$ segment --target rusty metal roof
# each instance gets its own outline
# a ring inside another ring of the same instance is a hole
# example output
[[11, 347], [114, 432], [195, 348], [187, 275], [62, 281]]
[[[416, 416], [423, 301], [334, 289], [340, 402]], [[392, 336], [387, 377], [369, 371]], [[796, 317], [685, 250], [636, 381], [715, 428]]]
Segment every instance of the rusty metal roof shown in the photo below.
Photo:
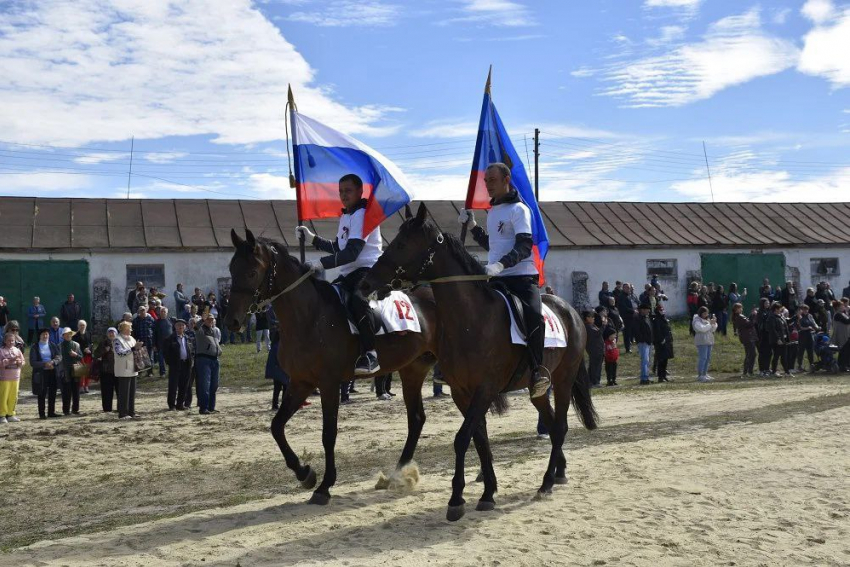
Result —
[[[290, 246], [295, 245], [294, 228], [297, 223], [294, 201], [228, 200], [150, 200], [0, 197], [0, 225], [4, 228], [0, 251], [24, 250], [227, 249], [231, 247], [230, 229], [251, 229], [253, 233], [281, 241]], [[541, 205], [552, 248], [696, 248], [829, 247], [850, 245], [850, 226], [838, 220], [850, 212], [850, 203], [727, 203], [545, 202]], [[456, 220], [463, 203], [450, 201], [429, 201], [430, 215], [443, 231], [460, 232]], [[317, 233], [327, 238], [335, 237], [337, 224], [333, 218], [310, 223]], [[393, 238], [404, 216], [397, 213], [381, 226], [385, 243]], [[796, 222], [802, 215], [815, 222]]]

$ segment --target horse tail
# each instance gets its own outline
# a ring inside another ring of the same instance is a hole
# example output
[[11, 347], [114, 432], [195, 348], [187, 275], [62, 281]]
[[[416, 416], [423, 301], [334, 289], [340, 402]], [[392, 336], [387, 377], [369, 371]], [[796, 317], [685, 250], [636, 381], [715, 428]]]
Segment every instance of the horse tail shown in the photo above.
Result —
[[581, 422], [587, 430], [593, 430], [597, 428], [598, 415], [592, 401], [589, 374], [586, 367], [584, 358], [582, 358], [579, 367], [576, 378], [572, 386], [571, 393], [572, 401]]
[[493, 401], [490, 406], [490, 411], [500, 416], [506, 413], [509, 407], [508, 400], [506, 394], [500, 393]]

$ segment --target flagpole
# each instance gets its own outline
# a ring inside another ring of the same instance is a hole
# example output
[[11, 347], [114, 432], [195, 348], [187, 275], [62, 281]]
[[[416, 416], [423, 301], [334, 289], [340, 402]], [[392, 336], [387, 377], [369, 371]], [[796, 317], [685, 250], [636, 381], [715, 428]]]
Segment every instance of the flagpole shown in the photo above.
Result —
[[[288, 87], [288, 100], [287, 105], [289, 112], [289, 118], [292, 131], [292, 136], [293, 154], [297, 142], [296, 135], [295, 112], [297, 112], [297, 107], [294, 100], [294, 96], [290, 84]], [[290, 187], [296, 189], [296, 203], [298, 218], [298, 226], [303, 225], [303, 220], [300, 215], [301, 208], [300, 205], [300, 196], [297, 190], [297, 181], [290, 168], [289, 179]], [[306, 248], [305, 237], [302, 232], [299, 236], [299, 249], [301, 262], [304, 263], [306, 258]], [[296, 164], [296, 171], [298, 169]]]
[[[490, 65], [487, 78], [485, 85], [485, 95], [491, 95], [491, 85], [492, 65]], [[469, 219], [462, 224], [461, 231], [460, 239], [462, 244], [465, 244], [466, 235], [468, 230]], [[473, 163], [473, 168], [477, 164]]]

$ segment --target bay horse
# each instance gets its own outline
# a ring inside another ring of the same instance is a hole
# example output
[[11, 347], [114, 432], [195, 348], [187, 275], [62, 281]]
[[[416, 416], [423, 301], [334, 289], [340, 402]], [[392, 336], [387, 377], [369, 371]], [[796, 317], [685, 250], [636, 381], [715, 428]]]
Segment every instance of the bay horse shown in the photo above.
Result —
[[[525, 363], [526, 346], [511, 343], [509, 314], [504, 300], [485, 280], [483, 267], [469, 254], [456, 236], [444, 233], [427, 216], [427, 209], [423, 202], [414, 217], [407, 208], [406, 218], [395, 237], [361, 284], [361, 292], [384, 294], [387, 285], [398, 287], [403, 284], [430, 281], [437, 307], [439, 361], [455, 403], [465, 417], [454, 441], [456, 462], [447, 517], [452, 522], [464, 516], [464, 461], [471, 439], [475, 442], [481, 461], [484, 490], [476, 509], [487, 512], [495, 507], [494, 494], [497, 488], [487, 432], [486, 415], [488, 408], [505, 391], [529, 386], [530, 374]], [[550, 495], [554, 484], [566, 484], [566, 459], [562, 449], [567, 430], [567, 412], [571, 398], [584, 427], [595, 430], [597, 417], [591, 398], [589, 380], [583, 358], [586, 341], [585, 325], [576, 310], [556, 295], [543, 295], [543, 302], [551, 308], [567, 331], [568, 339], [566, 348], [546, 348], [543, 363], [550, 371], [555, 404], [554, 411], [546, 395], [531, 400], [550, 432], [552, 449], [538, 497]], [[525, 364], [525, 372], [518, 381], [514, 375]]]
[[[232, 229], [231, 236], [235, 251], [229, 266], [232, 279], [231, 298], [224, 326], [234, 332], [241, 330], [249, 310], [262, 300], [271, 300], [278, 321], [281, 338], [277, 354], [280, 365], [292, 380], [271, 423], [271, 433], [278, 445], [288, 466], [304, 488], [311, 489], [316, 485], [316, 474], [308, 464], [302, 464], [287, 442], [284, 426], [316, 388], [320, 389], [323, 416], [322, 442], [325, 453], [325, 469], [323, 479], [312, 495], [309, 503], [324, 505], [330, 501], [330, 487], [335, 484], [337, 476], [334, 456], [340, 400], [340, 384], [354, 378], [355, 361], [360, 354], [359, 340], [350, 332], [347, 315], [338, 295], [329, 283], [315, 277], [308, 266], [289, 254], [285, 245], [265, 238], [256, 238], [249, 229], [244, 240]], [[380, 374], [397, 371], [401, 379], [408, 422], [408, 436], [397, 466], [397, 471], [411, 461], [425, 421], [421, 390], [425, 377], [435, 362], [436, 342], [436, 307], [430, 290], [423, 288], [408, 295], [419, 317], [421, 333], [385, 334], [376, 336], [376, 346], [381, 364]]]

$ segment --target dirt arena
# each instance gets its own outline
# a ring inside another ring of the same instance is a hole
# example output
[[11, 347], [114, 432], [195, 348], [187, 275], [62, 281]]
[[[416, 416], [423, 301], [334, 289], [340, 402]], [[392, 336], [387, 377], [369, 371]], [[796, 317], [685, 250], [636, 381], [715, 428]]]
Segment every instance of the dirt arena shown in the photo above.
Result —
[[[427, 421], [417, 456], [421, 480], [413, 493], [374, 490], [379, 471], [390, 471], [401, 449], [406, 429], [401, 396], [390, 402], [375, 401], [364, 382], [354, 404], [342, 408], [338, 452], [339, 480], [329, 507], [310, 506], [268, 432], [270, 391], [253, 389], [225, 390], [219, 394], [221, 414], [206, 417], [164, 411], [164, 392], [144, 392], [138, 404], [145, 418], [127, 424], [93, 411], [97, 396], [84, 397], [85, 417], [38, 421], [32, 398], [23, 399], [18, 412], [27, 419], [0, 429], [0, 462], [4, 463], [0, 537], [2, 565], [508, 565], [850, 565], [850, 378], [802, 378], [595, 390], [601, 425], [595, 433], [581, 429], [572, 414], [567, 446], [569, 485], [556, 487], [551, 499], [534, 500], [550, 446], [534, 436], [536, 417], [525, 396], [512, 394], [509, 414], [488, 419], [499, 485], [495, 512], [473, 511], [482, 487], [472, 482], [478, 462], [473, 448], [468, 459], [467, 515], [454, 525], [445, 520], [453, 459], [452, 438], [461, 420], [450, 399], [426, 399]], [[316, 403], [295, 416], [287, 432], [294, 449], [321, 473], [320, 406]]]

